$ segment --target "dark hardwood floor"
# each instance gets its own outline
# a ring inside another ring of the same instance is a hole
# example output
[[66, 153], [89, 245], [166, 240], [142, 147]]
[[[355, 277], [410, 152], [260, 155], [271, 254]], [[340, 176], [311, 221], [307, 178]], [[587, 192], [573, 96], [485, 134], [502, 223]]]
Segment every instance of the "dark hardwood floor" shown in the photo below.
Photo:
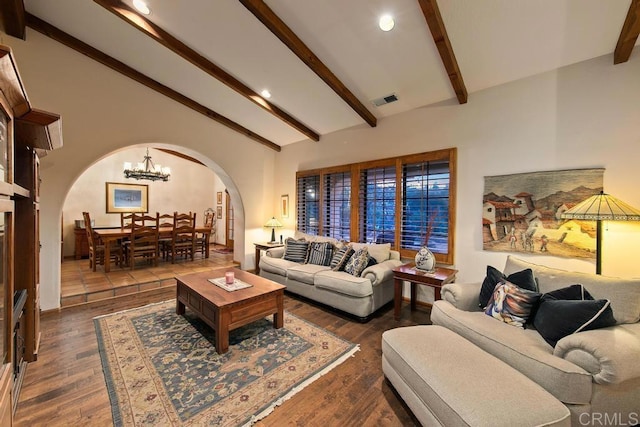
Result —
[[[28, 365], [14, 420], [14, 426], [112, 426], [111, 408], [104, 379], [92, 317], [175, 298], [175, 286], [41, 314], [42, 336], [38, 360]], [[394, 321], [392, 306], [387, 306], [367, 323], [360, 323], [338, 313], [292, 296], [285, 296], [285, 309], [352, 342], [360, 344], [360, 350], [351, 358], [302, 390], [257, 424], [261, 426], [297, 425], [302, 426], [404, 426], [419, 425], [383, 377], [381, 366], [381, 336], [384, 331], [395, 327], [429, 323], [429, 308], [421, 307], [411, 313], [407, 303], [403, 305], [402, 320]]]

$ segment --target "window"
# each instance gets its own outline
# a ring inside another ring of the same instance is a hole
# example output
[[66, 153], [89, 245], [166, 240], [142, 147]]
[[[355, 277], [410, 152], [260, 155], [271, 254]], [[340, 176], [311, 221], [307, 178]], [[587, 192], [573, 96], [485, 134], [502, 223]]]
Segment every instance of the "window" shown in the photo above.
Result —
[[332, 237], [341, 240], [350, 241], [351, 213], [351, 172], [335, 172], [324, 175], [323, 205], [324, 209], [322, 233], [325, 236]]
[[434, 253], [446, 254], [448, 250], [449, 216], [449, 186], [450, 182], [449, 161], [441, 161], [410, 163], [403, 165], [402, 215], [400, 244], [402, 249], [409, 249], [416, 250], [428, 243], [429, 249]]
[[320, 216], [320, 175], [312, 175], [298, 178], [297, 187], [297, 229], [302, 232], [315, 235], [319, 235]]
[[395, 166], [364, 168], [360, 174], [359, 207], [359, 231], [360, 241], [370, 243], [395, 243], [396, 184], [396, 171]]
[[328, 236], [343, 240], [372, 243], [389, 243], [405, 257], [412, 257], [426, 241], [440, 263], [453, 264], [454, 242], [456, 172], [456, 148], [431, 152], [310, 171], [297, 172], [297, 227], [299, 231], [316, 235]]

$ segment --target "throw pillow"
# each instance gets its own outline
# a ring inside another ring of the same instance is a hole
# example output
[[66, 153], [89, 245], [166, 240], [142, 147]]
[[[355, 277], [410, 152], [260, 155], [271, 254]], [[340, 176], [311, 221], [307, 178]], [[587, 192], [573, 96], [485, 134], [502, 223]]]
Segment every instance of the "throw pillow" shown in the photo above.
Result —
[[347, 263], [355, 252], [355, 250], [349, 245], [337, 251], [333, 258], [330, 265], [333, 271], [343, 271]]
[[538, 292], [538, 287], [531, 269], [526, 269], [507, 276], [492, 266], [487, 266], [487, 274], [482, 284], [482, 285], [479, 297], [479, 307], [483, 309], [486, 308], [497, 284], [503, 281], [507, 281], [516, 285], [521, 288], [535, 292]]
[[524, 329], [524, 325], [528, 319], [534, 306], [540, 298], [542, 294], [521, 288], [514, 284], [507, 281], [503, 281], [496, 286], [484, 313], [506, 323]]
[[561, 338], [582, 331], [596, 329], [615, 325], [616, 321], [609, 300], [603, 299], [595, 300], [582, 285], [577, 284], [547, 293], [542, 296], [533, 321], [535, 327], [548, 344], [554, 347]]
[[378, 244], [356, 243], [352, 243], [353, 248], [357, 251], [358, 249], [365, 248], [368, 250], [369, 255], [376, 259], [377, 262], [380, 263], [385, 261], [390, 258], [391, 243]]
[[346, 265], [344, 271], [354, 276], [359, 277], [364, 270], [367, 266], [369, 259], [368, 250], [365, 248], [361, 248], [354, 253], [349, 260]]
[[284, 259], [288, 260], [293, 262], [304, 263], [306, 259], [309, 242], [296, 240], [291, 238], [287, 238], [285, 242], [285, 248]]
[[332, 259], [333, 245], [328, 242], [311, 242], [309, 245], [306, 263], [325, 266], [329, 265]]

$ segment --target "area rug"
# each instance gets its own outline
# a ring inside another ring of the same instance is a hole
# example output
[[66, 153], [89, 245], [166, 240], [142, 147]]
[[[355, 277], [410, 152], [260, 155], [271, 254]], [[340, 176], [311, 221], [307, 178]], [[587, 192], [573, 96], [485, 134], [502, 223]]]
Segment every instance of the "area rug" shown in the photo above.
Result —
[[267, 415], [278, 405], [324, 374], [349, 358], [358, 350], [358, 345], [348, 342], [317, 326], [303, 320], [285, 311], [283, 328], [274, 330], [271, 316], [230, 332], [230, 350], [221, 356], [216, 353], [214, 332], [188, 310], [185, 316], [175, 315], [175, 300], [94, 318], [101, 359], [112, 408], [114, 426], [170, 425], [177, 426], [226, 426], [249, 425]]

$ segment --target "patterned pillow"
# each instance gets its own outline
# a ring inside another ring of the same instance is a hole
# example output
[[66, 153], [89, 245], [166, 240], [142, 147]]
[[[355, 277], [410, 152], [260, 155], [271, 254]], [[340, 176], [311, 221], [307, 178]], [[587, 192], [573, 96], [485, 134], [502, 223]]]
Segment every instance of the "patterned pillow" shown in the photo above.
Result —
[[355, 252], [351, 246], [348, 245], [336, 251], [335, 251], [331, 261], [330, 266], [333, 271], [344, 271], [344, 268], [351, 257]]
[[362, 271], [366, 268], [369, 261], [369, 256], [367, 248], [361, 248], [353, 254], [347, 263], [345, 267], [345, 271], [353, 276], [360, 277]]
[[484, 313], [506, 323], [524, 329], [524, 325], [529, 317], [534, 306], [540, 298], [542, 294], [521, 288], [507, 281], [504, 280], [496, 286]]
[[306, 262], [306, 263], [311, 264], [326, 266], [330, 265], [332, 259], [333, 245], [328, 242], [310, 242]]
[[308, 250], [309, 242], [304, 241], [300, 241], [290, 238], [288, 238], [285, 243], [285, 248], [284, 259], [287, 260], [300, 263], [304, 263], [306, 259]]
[[486, 308], [495, 288], [500, 282], [507, 281], [516, 285], [521, 288], [536, 292], [538, 291], [538, 286], [534, 276], [533, 271], [529, 268], [521, 271], [515, 272], [507, 276], [492, 266], [487, 266], [486, 274], [487, 274], [482, 284], [479, 296], [479, 307], [484, 310]]

